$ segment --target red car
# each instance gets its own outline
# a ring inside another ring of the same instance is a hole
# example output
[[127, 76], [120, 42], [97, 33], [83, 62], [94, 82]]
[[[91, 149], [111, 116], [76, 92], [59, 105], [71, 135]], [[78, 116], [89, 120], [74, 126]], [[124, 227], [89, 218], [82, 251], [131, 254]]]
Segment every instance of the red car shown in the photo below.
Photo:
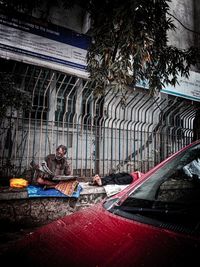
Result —
[[200, 155], [200, 141], [197, 141], [171, 156], [155, 167], [134, 183], [118, 194], [104, 200], [98, 204], [55, 221], [37, 230], [16, 244], [14, 248], [8, 251], [1, 260], [6, 260], [6, 267], [12, 259], [15, 265], [23, 266], [54, 266], [58, 267], [65, 266], [101, 267], [105, 266], [114, 267], [120, 266], [125, 267], [131, 266], [139, 267], [149, 267], [200, 266], [200, 165], [199, 161]]

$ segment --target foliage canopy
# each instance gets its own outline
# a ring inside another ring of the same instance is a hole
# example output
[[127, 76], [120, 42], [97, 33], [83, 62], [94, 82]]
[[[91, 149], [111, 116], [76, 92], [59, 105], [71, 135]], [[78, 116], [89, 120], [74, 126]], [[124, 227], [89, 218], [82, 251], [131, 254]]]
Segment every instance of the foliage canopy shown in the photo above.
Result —
[[167, 14], [169, 11], [168, 1], [162, 0], [131, 0], [125, 1], [117, 0], [115, 1], [104, 1], [98, 6], [98, 1], [91, 1], [93, 4], [90, 9], [91, 11], [93, 35], [93, 42], [88, 53], [88, 67], [92, 81], [95, 81], [100, 90], [107, 85], [117, 85], [117, 87], [122, 89], [127, 85], [140, 83], [144, 81], [148, 82], [149, 86], [151, 92], [159, 91], [166, 84], [176, 85], [178, 73], [179, 74], [188, 78], [190, 66], [196, 64], [198, 59], [197, 56], [198, 49], [193, 47], [183, 50], [169, 45], [167, 34], [169, 30], [176, 30], [171, 18]]

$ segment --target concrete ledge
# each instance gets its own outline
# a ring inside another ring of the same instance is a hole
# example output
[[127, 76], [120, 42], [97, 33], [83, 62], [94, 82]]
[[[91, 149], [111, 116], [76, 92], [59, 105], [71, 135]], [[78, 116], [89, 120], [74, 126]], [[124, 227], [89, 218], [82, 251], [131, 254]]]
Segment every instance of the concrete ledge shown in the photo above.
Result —
[[[23, 199], [29, 199], [28, 195], [27, 190], [26, 188], [22, 189], [17, 189], [11, 188], [7, 186], [8, 187], [4, 187], [0, 188], [0, 200]], [[91, 186], [84, 182], [80, 182], [80, 186], [81, 185], [83, 189], [80, 194], [80, 196], [84, 195], [93, 194], [105, 194], [105, 190], [104, 187], [95, 186]], [[48, 197], [46, 198], [50, 198], [52, 197]]]
[[89, 186], [88, 183], [80, 183], [83, 189], [78, 199], [74, 198], [62, 197], [53, 197], [29, 198], [28, 194], [26, 189], [13, 189], [8, 187], [0, 188], [0, 223], [7, 224], [19, 224], [23, 227], [38, 226], [45, 224], [51, 221], [72, 213], [76, 211], [91, 205], [97, 203], [107, 196], [103, 187], [93, 186]]
[[24, 199], [28, 198], [28, 194], [26, 189], [15, 189], [8, 187], [2, 187], [4, 188], [0, 188], [0, 200], [5, 200], [20, 199]]

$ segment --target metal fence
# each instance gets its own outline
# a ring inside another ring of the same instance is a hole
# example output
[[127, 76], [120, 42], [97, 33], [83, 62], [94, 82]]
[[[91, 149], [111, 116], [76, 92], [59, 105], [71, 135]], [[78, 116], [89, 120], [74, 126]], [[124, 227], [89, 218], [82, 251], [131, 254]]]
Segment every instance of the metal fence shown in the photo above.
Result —
[[15, 176], [23, 174], [29, 167], [29, 162], [33, 159], [39, 163], [48, 153], [54, 153], [57, 146], [62, 143], [68, 147], [67, 156], [74, 173], [83, 177], [90, 177], [95, 173], [106, 174], [112, 171], [128, 171], [138, 170], [146, 172], [162, 160], [187, 144], [191, 142], [193, 135], [193, 121], [195, 114], [195, 109], [190, 103], [178, 98], [170, 98], [165, 94], [154, 97], [150, 96], [147, 90], [129, 88], [125, 94], [125, 103], [119, 92], [108, 88], [107, 92], [103, 97], [94, 95], [91, 84], [87, 81], [77, 77], [30, 65], [15, 63], [12, 70], [16, 85], [31, 96], [31, 108], [29, 112], [17, 111], [9, 109], [6, 118], [1, 122], [0, 139], [0, 166], [1, 176]]

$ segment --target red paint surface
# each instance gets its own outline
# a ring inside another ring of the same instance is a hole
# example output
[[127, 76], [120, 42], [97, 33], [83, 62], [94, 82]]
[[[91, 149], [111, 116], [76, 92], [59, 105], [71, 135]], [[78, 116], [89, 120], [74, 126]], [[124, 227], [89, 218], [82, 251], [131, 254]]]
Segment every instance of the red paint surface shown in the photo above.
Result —
[[198, 258], [200, 252], [199, 239], [192, 238], [140, 223], [114, 215], [103, 209], [101, 204], [58, 220], [48, 225], [41, 228], [16, 245], [13, 251], [9, 251], [7, 255], [7, 259], [14, 257], [16, 264], [23, 264], [27, 266], [122, 266], [179, 266], [180, 262], [190, 263]]

